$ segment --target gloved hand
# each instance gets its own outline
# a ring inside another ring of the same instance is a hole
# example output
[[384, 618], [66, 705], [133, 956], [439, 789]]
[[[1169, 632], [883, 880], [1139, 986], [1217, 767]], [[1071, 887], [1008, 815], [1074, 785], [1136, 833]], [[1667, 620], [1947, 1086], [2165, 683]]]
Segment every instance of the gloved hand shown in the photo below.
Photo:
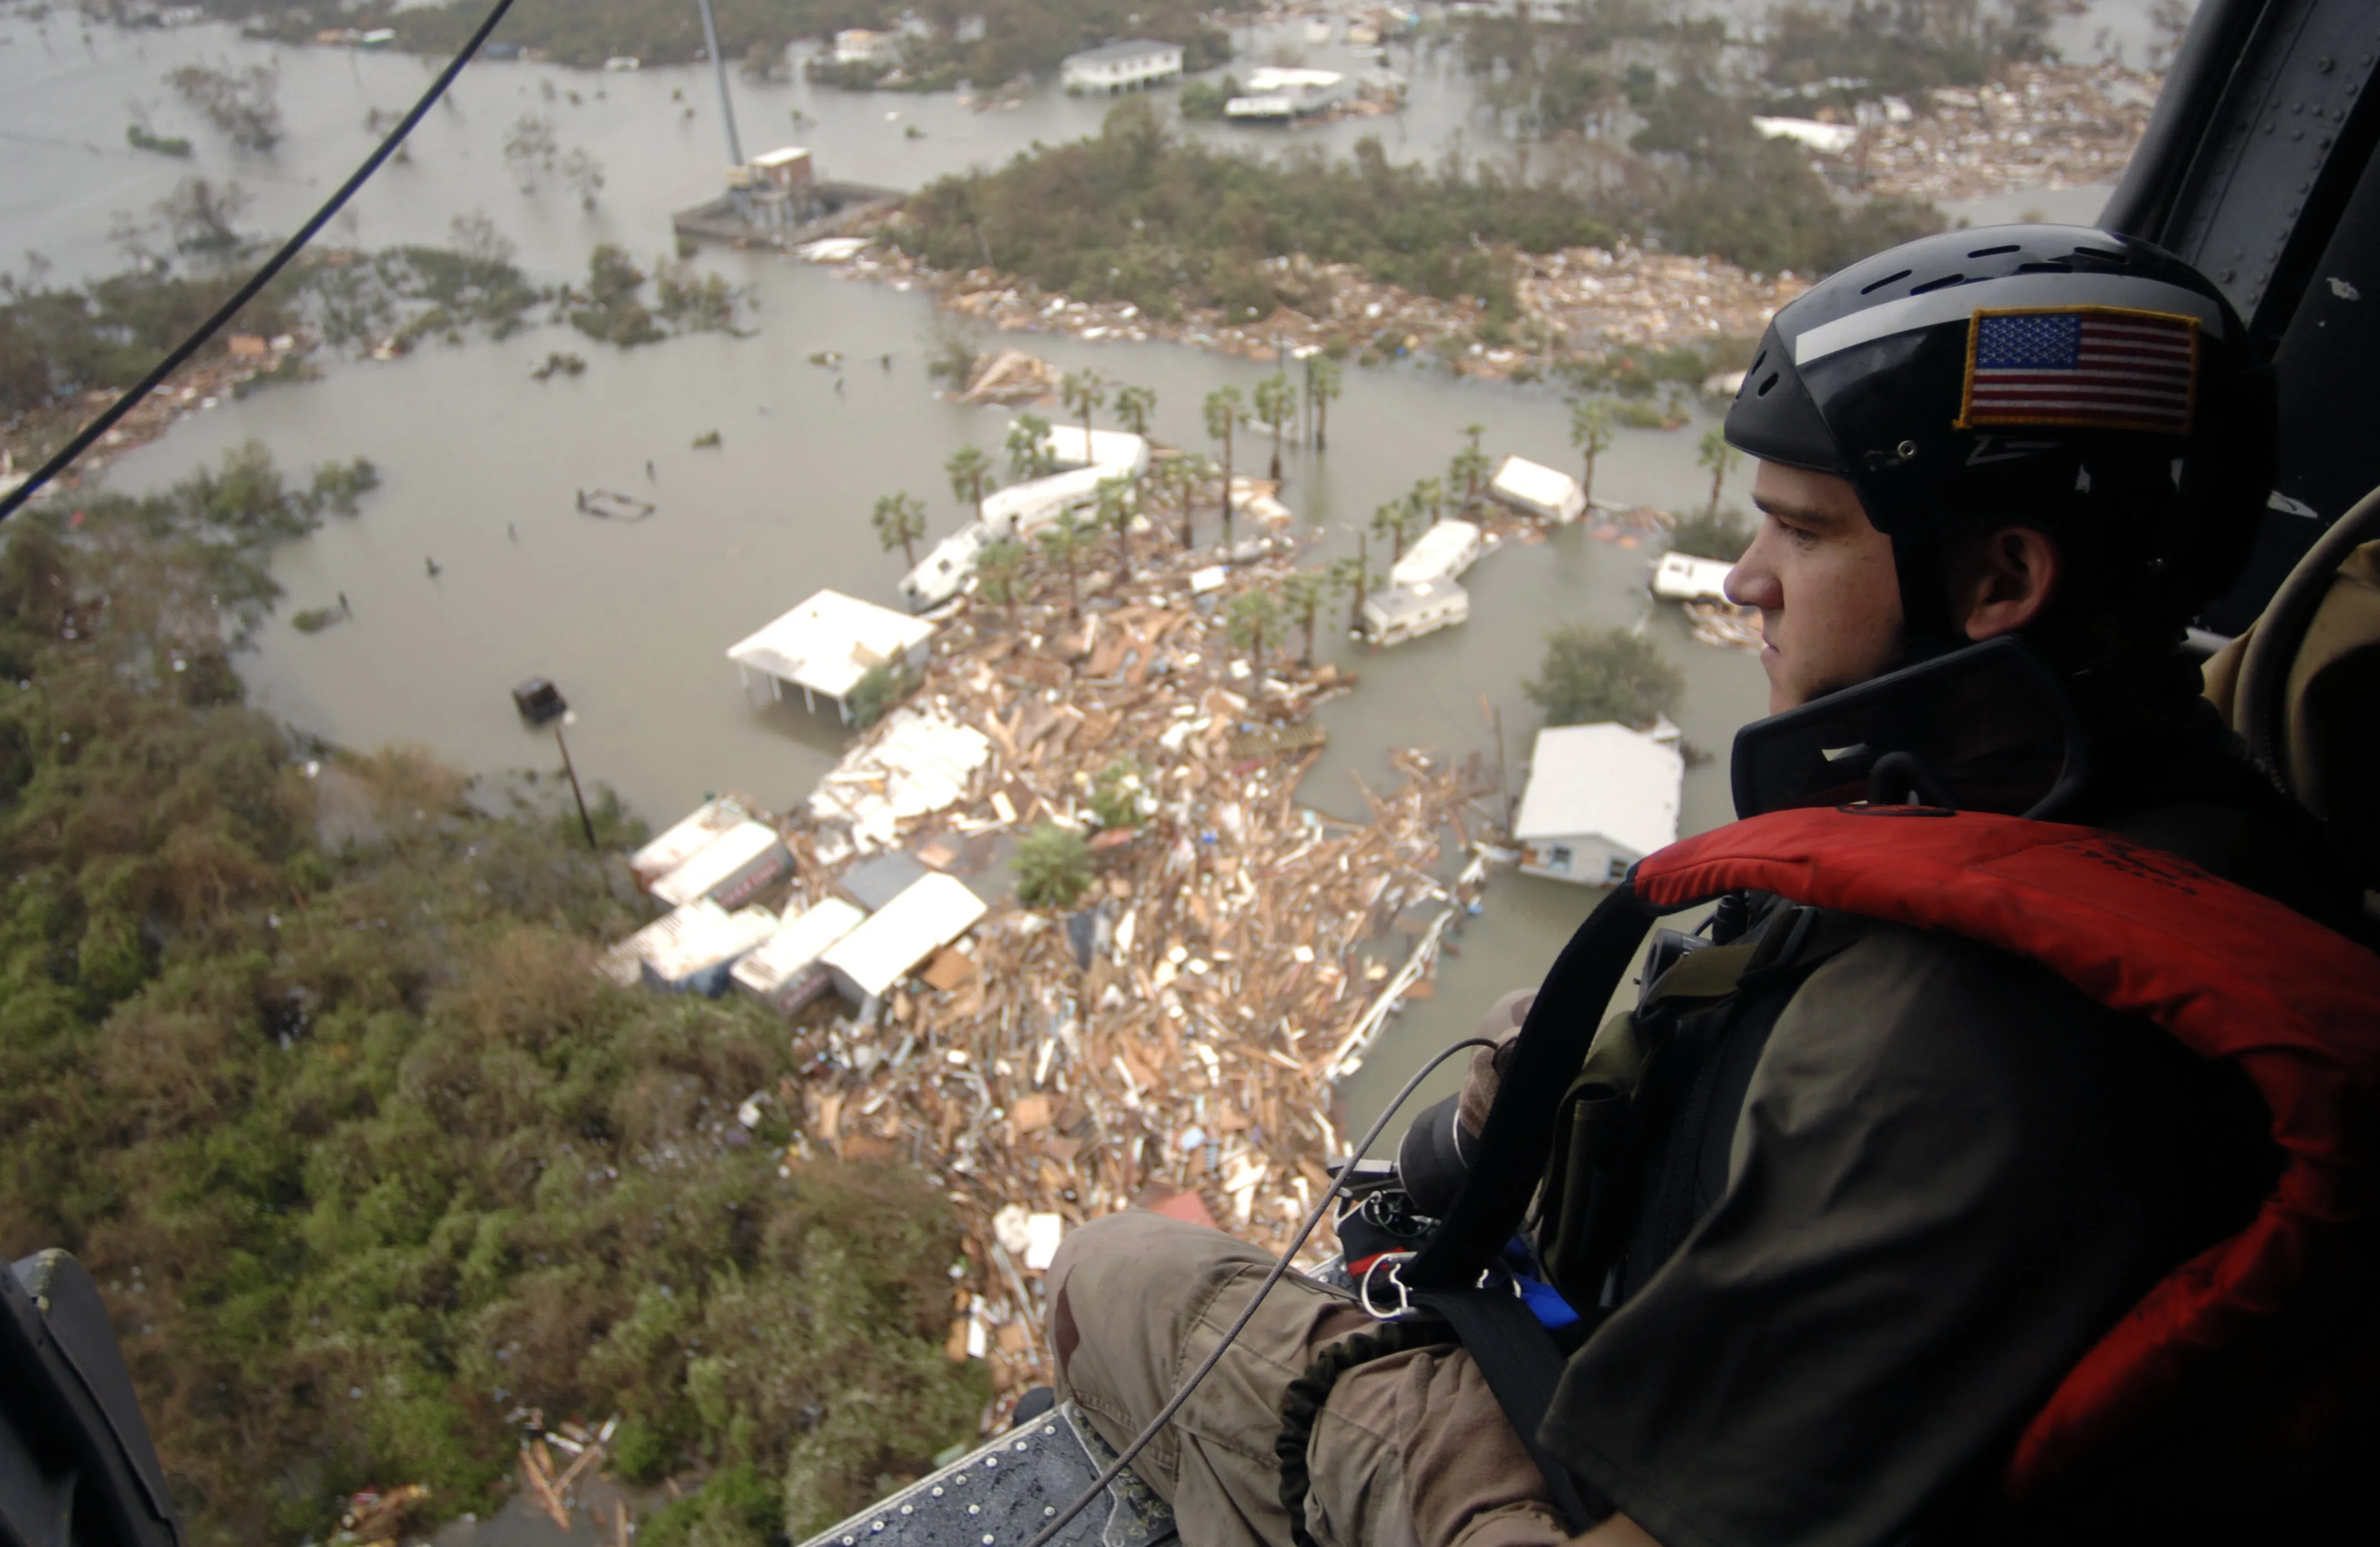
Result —
[[1458, 1122], [1472, 1136], [1481, 1132], [1497, 1091], [1501, 1072], [1509, 1063], [1512, 1043], [1533, 1004], [1536, 990], [1527, 989], [1512, 992], [1498, 1000], [1488, 1011], [1475, 1035], [1494, 1040], [1498, 1045], [1492, 1049], [1474, 1049], [1458, 1109]]

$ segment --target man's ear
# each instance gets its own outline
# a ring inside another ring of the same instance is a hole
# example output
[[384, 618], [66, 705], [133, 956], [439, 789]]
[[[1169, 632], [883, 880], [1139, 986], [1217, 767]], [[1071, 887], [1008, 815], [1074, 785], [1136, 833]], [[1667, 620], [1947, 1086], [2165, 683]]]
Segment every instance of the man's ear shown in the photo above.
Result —
[[2019, 631], [2037, 620], [2048, 606], [2061, 571], [2060, 555], [2054, 541], [2030, 527], [2008, 527], [1954, 542], [1948, 555], [1953, 621], [1969, 639], [1979, 641]]

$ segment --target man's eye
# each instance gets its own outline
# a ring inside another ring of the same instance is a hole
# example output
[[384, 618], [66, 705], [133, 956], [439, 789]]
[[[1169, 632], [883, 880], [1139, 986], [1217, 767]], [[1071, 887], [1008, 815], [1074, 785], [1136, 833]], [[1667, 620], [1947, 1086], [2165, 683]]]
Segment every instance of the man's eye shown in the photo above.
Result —
[[1804, 550], [1814, 547], [1818, 540], [1817, 534], [1812, 530], [1785, 523], [1780, 523], [1789, 539], [1798, 547]]

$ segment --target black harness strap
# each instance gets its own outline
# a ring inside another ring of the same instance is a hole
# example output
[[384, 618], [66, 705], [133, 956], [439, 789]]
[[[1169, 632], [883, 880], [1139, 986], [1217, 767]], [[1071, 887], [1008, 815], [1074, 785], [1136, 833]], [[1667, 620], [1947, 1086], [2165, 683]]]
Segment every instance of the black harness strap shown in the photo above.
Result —
[[1585, 1500], [1570, 1470], [1543, 1449], [1536, 1435], [1551, 1405], [1566, 1358], [1549, 1333], [1522, 1299], [1502, 1286], [1480, 1289], [1415, 1292], [1414, 1305], [1443, 1319], [1473, 1358], [1504, 1413], [1544, 1479], [1549, 1497], [1574, 1532], [1585, 1532], [1611, 1512], [1608, 1502]]

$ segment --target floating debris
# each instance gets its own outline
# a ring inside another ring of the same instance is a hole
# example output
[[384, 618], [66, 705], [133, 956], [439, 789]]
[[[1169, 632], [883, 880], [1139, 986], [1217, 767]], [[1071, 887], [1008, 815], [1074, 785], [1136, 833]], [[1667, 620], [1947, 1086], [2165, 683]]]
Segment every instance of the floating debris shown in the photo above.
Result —
[[607, 519], [627, 522], [640, 521], [653, 514], [657, 508], [653, 503], [613, 491], [598, 489], [577, 491], [577, 507], [582, 513]]

